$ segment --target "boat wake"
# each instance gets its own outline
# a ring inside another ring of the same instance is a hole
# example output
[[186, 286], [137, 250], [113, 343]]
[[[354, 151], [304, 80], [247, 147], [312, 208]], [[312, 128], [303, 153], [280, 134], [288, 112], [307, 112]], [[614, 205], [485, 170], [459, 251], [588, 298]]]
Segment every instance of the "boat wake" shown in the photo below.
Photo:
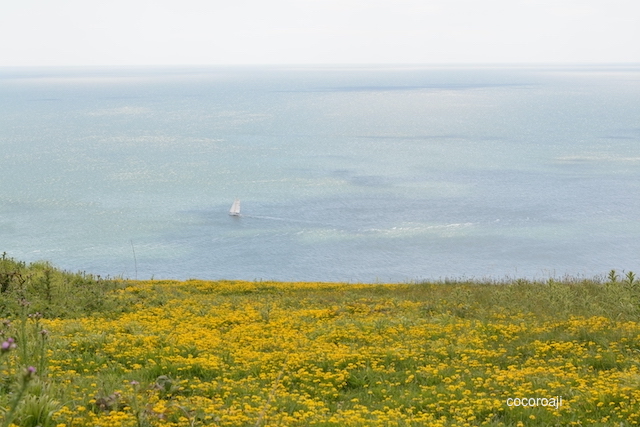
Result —
[[334, 225], [326, 223], [315, 221], [305, 220], [289, 218], [275, 217], [270, 216], [252, 215], [244, 215], [243, 213], [242, 217], [254, 219], [260, 219], [277, 221], [298, 223], [313, 224], [326, 226], [329, 225], [333, 226]]

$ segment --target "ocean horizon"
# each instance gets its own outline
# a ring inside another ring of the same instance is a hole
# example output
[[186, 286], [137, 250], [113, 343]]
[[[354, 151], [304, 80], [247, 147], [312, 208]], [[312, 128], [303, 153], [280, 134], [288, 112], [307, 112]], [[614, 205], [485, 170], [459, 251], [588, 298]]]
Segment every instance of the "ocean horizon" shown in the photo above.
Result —
[[[471, 66], [467, 67], [374, 66], [328, 67], [0, 68], [0, 253], [28, 262], [46, 260], [63, 269], [135, 279], [205, 279], [356, 282], [411, 282], [427, 280], [581, 277], [604, 276], [609, 270], [640, 271], [640, 64], [602, 66], [522, 67]], [[234, 199], [241, 200], [241, 216], [228, 215]]]

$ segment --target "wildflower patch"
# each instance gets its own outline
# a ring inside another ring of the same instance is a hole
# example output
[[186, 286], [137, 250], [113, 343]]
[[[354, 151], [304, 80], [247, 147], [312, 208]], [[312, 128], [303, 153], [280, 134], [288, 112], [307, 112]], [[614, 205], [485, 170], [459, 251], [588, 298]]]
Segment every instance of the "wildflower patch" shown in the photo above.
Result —
[[[596, 295], [583, 306], [560, 312], [551, 298], [545, 305], [539, 302], [551, 293], [525, 285], [486, 286], [458, 284], [355, 285], [351, 284], [215, 282], [192, 280], [187, 282], [153, 281], [124, 283], [111, 290], [117, 309], [71, 318], [28, 316], [26, 303], [21, 317], [3, 323], [0, 358], [5, 393], [0, 395], [0, 406], [10, 408], [17, 395], [23, 400], [9, 413], [15, 425], [120, 427], [271, 426], [413, 426], [618, 425], [636, 425], [640, 419], [640, 325], [634, 311], [612, 317], [604, 302], [613, 291], [617, 305], [631, 287], [614, 285], [579, 289], [576, 295]], [[571, 285], [554, 283], [555, 287], [565, 286], [564, 295], [573, 292]]]

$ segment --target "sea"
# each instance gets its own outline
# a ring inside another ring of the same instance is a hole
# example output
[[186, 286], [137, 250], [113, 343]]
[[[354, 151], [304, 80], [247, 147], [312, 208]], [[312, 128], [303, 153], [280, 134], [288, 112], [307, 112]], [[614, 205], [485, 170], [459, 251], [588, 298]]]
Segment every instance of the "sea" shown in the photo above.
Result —
[[[640, 64], [587, 66], [293, 66], [121, 68], [0, 68], [0, 253], [24, 262], [46, 261], [68, 271], [132, 279], [278, 280], [366, 283], [462, 280], [550, 279], [603, 277], [611, 270], [640, 272]], [[241, 216], [228, 215], [233, 200], [241, 200]]]

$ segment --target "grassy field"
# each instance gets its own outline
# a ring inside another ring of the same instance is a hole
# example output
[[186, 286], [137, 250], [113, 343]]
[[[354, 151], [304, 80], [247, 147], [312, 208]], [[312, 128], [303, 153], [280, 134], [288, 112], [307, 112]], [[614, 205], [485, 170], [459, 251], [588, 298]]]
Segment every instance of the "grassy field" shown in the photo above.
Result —
[[[498, 283], [460, 282], [401, 284], [346, 284], [207, 281], [122, 281], [62, 272], [45, 263], [26, 265], [3, 256], [0, 265], [0, 310], [2, 341], [0, 368], [0, 426], [219, 426], [496, 426], [637, 425], [640, 418], [640, 288], [632, 272], [595, 280], [506, 281]], [[534, 406], [515, 406], [524, 398]]]

